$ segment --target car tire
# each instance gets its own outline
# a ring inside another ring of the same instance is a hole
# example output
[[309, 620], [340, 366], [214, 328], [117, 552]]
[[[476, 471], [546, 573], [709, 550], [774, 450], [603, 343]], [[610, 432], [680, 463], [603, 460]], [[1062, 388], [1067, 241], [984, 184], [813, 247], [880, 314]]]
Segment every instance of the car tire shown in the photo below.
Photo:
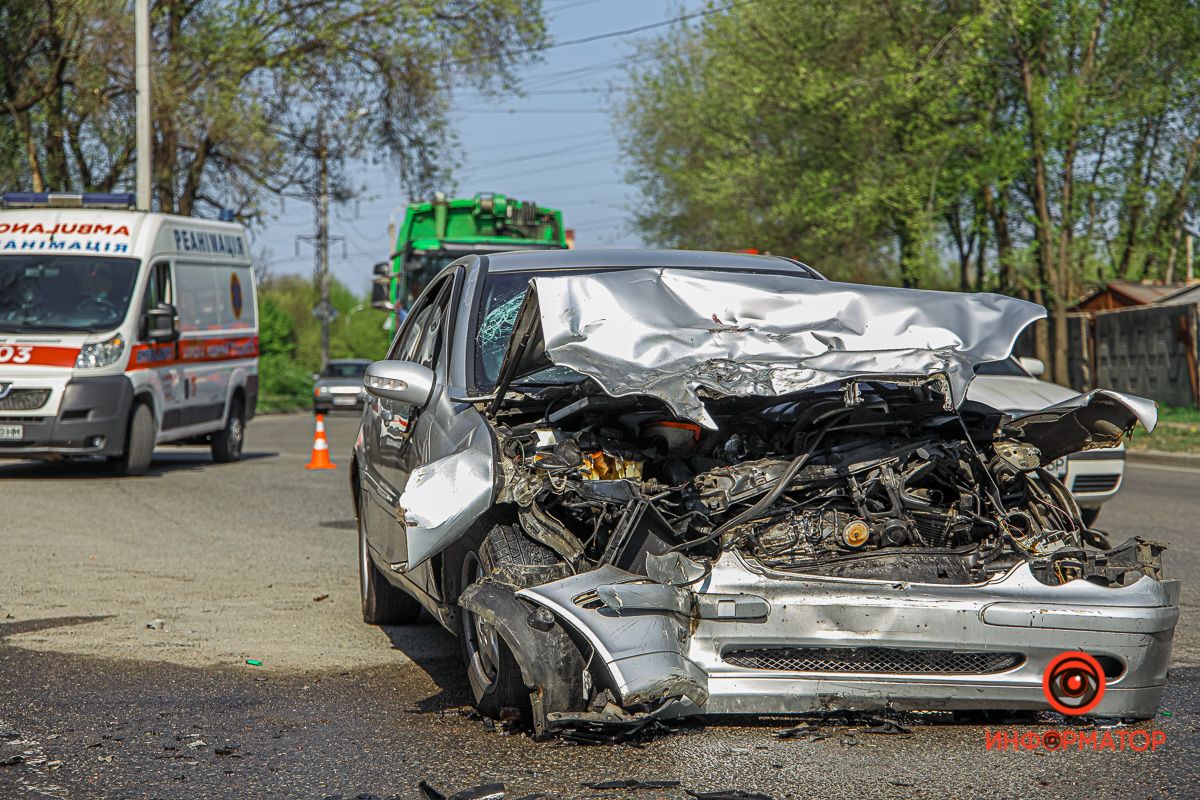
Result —
[[213, 460], [218, 463], [225, 463], [237, 461], [241, 458], [243, 449], [245, 430], [244, 407], [240, 397], [235, 397], [231, 402], [230, 409], [223, 428], [211, 436], [211, 449]]
[[369, 502], [360, 490], [359, 505], [356, 524], [358, 534], [360, 589], [363, 621], [368, 624], [380, 625], [412, 624], [418, 622], [422, 609], [420, 603], [402, 590], [389, 583], [370, 557], [366, 542], [363, 504]]
[[[519, 666], [508, 645], [494, 628], [466, 609], [459, 614], [459, 637], [462, 644], [464, 660], [477, 709], [483, 716], [495, 719], [503, 718], [506, 709], [515, 709], [527, 723], [531, 717], [529, 690], [525, 685]], [[463, 589], [494, 574], [503, 566], [554, 565], [561, 560], [554, 552], [529, 538], [514, 525], [495, 525], [477, 551], [468, 551], [462, 562], [462, 575], [460, 585]]]
[[157, 432], [153, 414], [147, 403], [137, 402], [131, 413], [127, 431], [124, 451], [121, 455], [113, 458], [111, 462], [114, 474], [125, 477], [145, 475], [152, 461]]
[[1080, 511], [1082, 520], [1087, 527], [1090, 528], [1095, 524], [1100, 514], [1101, 510], [1100, 508], [1081, 508]]

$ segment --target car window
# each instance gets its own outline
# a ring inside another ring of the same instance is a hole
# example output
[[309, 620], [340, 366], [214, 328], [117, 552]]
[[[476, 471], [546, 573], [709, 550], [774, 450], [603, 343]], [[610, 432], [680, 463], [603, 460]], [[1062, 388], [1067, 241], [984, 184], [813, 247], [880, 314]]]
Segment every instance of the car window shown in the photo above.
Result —
[[[476, 312], [475, 321], [474, 385], [477, 391], [488, 393], [494, 388], [513, 328], [530, 280], [535, 276], [533, 272], [490, 272], [486, 277]], [[583, 379], [579, 373], [566, 367], [550, 366], [532, 374], [521, 377], [518, 383], [553, 384], [573, 383]], [[820, 279], [819, 275], [804, 266], [797, 265], [797, 271], [776, 273], [805, 280]], [[543, 275], [555, 274], [548, 271], [536, 273]], [[595, 271], [608, 271], [613, 268], [602, 268]], [[573, 275], [582, 271], [572, 270]]]
[[367, 363], [331, 363], [326, 365], [321, 374], [322, 377], [333, 378], [361, 378], [365, 373]]
[[447, 280], [435, 303], [431, 307], [431, 312], [422, 324], [424, 329], [415, 356], [412, 360], [431, 368], [435, 365], [442, 337], [441, 333], [449, 302], [451, 281]]
[[434, 289], [423, 296], [423, 301], [412, 309], [389, 353], [388, 358], [392, 360], [411, 361], [431, 367], [436, 363], [437, 350], [441, 337], [438, 335], [447, 311], [453, 282], [452, 276], [448, 276]]

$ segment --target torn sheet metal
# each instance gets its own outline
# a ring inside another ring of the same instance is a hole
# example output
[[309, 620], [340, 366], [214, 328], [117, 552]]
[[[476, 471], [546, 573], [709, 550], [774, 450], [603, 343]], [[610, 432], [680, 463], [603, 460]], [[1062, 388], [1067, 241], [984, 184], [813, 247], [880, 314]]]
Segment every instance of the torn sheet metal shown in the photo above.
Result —
[[660, 268], [534, 278], [518, 316], [501, 371], [502, 377], [520, 377], [554, 363], [591, 377], [611, 396], [648, 395], [663, 401], [676, 414], [715, 430], [717, 426], [705, 407], [702, 397], [780, 396], [852, 378], [925, 378], [940, 374], [948, 378], [953, 404], [961, 404], [977, 364], [1007, 358], [1020, 331], [1047, 312], [1035, 304], [996, 294], [968, 294], [801, 280], [784, 275], [680, 270]]
[[612, 676], [622, 705], [627, 706], [684, 696], [701, 707], [708, 698], [707, 675], [686, 657], [692, 623], [674, 608], [656, 613], [641, 609], [622, 614], [606, 606], [596, 593], [598, 587], [645, 582], [642, 578], [610, 565], [553, 582], [520, 590], [516, 595], [547, 608], [587, 639]]
[[407, 553], [406, 569], [412, 569], [434, 555], [460, 536], [491, 506], [494, 492], [493, 481], [493, 464], [490, 448], [482, 452], [468, 440], [463, 450], [419, 467], [413, 471], [399, 501], [404, 516]]
[[1033, 412], [1017, 416], [1004, 427], [1021, 430], [1021, 439], [1039, 449], [1043, 465], [1073, 452], [1117, 446], [1139, 421], [1149, 433], [1154, 430], [1157, 420], [1157, 403], [1146, 398], [1105, 390], [1095, 390]]

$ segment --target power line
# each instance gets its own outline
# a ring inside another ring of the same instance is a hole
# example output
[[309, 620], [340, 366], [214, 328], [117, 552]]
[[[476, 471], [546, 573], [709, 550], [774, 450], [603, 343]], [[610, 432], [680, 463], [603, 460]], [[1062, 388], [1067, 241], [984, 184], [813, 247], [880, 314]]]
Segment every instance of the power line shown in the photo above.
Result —
[[[504, 54], [509, 57], [531, 54], [610, 39], [623, 37], [699, 18], [710, 16], [727, 11], [743, 3], [730, 3], [723, 6], [694, 12], [654, 23], [564, 41], [538, 47], [525, 48]], [[472, 63], [489, 58], [486, 54], [452, 61], [446, 66], [454, 66]]]
[[538, 139], [521, 139], [491, 146], [471, 149], [471, 153], [495, 152], [510, 147], [515, 143], [533, 146], [545, 143], [558, 143], [583, 139], [589, 139], [601, 135], [596, 130], [562, 136], [551, 136]]
[[516, 109], [457, 109], [454, 113], [465, 114], [609, 114], [610, 110], [604, 109], [562, 108], [520, 108]]
[[485, 172], [491, 169], [507, 167], [511, 165], [532, 161], [536, 161], [553, 156], [567, 154], [581, 155], [609, 147], [613, 143], [609, 137], [604, 140], [588, 146], [572, 146], [530, 155], [524, 157], [499, 159], [492, 163], [475, 170], [468, 170], [468, 174], [476, 174], [481, 171]]
[[[534, 96], [547, 96], [589, 94], [604, 94], [627, 91], [628, 87], [622, 86], [607, 88], [552, 89], [542, 90], [523, 90], [515, 97]], [[485, 101], [492, 98], [482, 93], [476, 93], [477, 98]], [[511, 96], [496, 96], [497, 101], [513, 99]]]
[[575, 0], [574, 2], [570, 2], [547, 9], [550, 12], [551, 16], [565, 10], [583, 6], [592, 5], [605, 0]]

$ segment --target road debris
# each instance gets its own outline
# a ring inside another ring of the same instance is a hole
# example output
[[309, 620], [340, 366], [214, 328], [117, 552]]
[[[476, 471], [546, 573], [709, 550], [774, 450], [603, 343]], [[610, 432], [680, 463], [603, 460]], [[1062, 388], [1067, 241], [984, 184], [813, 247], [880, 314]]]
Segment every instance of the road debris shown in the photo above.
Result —
[[161, 618], [156, 618], [144, 624], [146, 629], [155, 630], [163, 630], [165, 625], [165, 620]]
[[321, 594], [313, 597], [313, 602], [321, 602], [329, 598], [330, 594], [326, 593], [325, 594]]
[[645, 781], [630, 779], [620, 779], [599, 782], [581, 783], [581, 787], [599, 790], [629, 790], [658, 789], [679, 787], [681, 783], [675, 780], [655, 780]]
[[445, 795], [422, 780], [418, 785], [418, 789], [424, 800], [504, 800], [506, 791], [503, 783], [492, 783], [461, 790], [449, 796]]
[[0, 766], [14, 766], [24, 762], [25, 758], [21, 755], [17, 754], [3, 758], [0, 758]]
[[256, 667], [264, 665], [262, 661], [258, 659], [247, 659], [245, 662], [247, 665]]

